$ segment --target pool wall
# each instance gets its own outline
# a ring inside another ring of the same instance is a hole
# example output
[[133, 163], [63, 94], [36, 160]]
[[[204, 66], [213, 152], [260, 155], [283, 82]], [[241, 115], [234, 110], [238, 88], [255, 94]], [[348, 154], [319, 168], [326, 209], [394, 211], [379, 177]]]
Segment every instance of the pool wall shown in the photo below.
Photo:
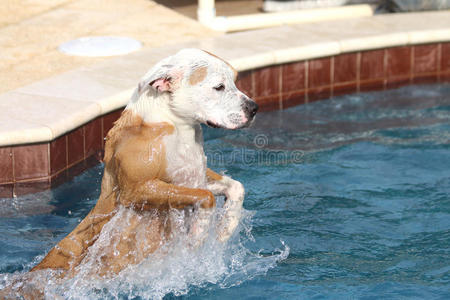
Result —
[[240, 73], [237, 85], [240, 89], [256, 100], [263, 110], [281, 109], [335, 96], [351, 93], [390, 89], [410, 84], [446, 82], [450, 81], [450, 43], [436, 43], [430, 44], [398, 47], [356, 52], [321, 58], [264, 67]]
[[[329, 24], [290, 26], [229, 35], [199, 42], [175, 45], [168, 48], [156, 49], [149, 53], [138, 53], [116, 59], [100, 65], [71, 72], [27, 86], [0, 96], [0, 108], [2, 99], [9, 99], [11, 106], [3, 107], [3, 115], [8, 115], [11, 121], [0, 130], [0, 197], [11, 197], [47, 189], [68, 179], [102, 160], [105, 136], [120, 114], [140, 76], [153, 64], [160, 59], [184, 47], [195, 47], [209, 50], [230, 61], [239, 71], [237, 87], [256, 100], [262, 111], [276, 110], [349, 93], [389, 89], [411, 84], [450, 82], [450, 12], [431, 13], [391, 15], [356, 21], [367, 27], [362, 29], [355, 23], [356, 32], [339, 35], [335, 28], [346, 26], [342, 21]], [[426, 26], [419, 24], [412, 28], [418, 18], [429, 20]], [[35, 114], [21, 116], [21, 108], [32, 112], [39, 109]], [[277, 39], [277, 33], [286, 35], [284, 43]], [[328, 25], [330, 32], [323, 32]], [[251, 39], [251, 34], [259, 36]], [[249, 44], [241, 43], [247, 40]]]

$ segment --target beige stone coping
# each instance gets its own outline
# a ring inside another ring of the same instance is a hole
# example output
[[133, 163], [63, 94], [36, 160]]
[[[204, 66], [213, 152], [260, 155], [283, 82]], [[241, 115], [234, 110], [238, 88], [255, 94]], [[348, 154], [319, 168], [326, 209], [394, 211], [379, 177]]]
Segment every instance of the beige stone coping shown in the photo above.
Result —
[[286, 26], [238, 33], [138, 52], [108, 60], [99, 64], [64, 73], [0, 95], [0, 146], [50, 141], [96, 117], [125, 106], [140, 77], [154, 64], [161, 59], [185, 47], [194, 47], [208, 50], [229, 61], [237, 70], [242, 71], [270, 65], [334, 55], [342, 53], [397, 46], [450, 41], [450, 11], [383, 15], [366, 18]]

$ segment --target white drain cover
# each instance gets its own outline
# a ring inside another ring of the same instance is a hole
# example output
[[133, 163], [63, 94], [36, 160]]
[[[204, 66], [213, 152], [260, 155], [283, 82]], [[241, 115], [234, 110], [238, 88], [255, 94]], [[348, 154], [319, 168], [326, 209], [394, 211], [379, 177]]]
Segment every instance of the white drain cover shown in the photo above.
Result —
[[126, 54], [137, 50], [142, 47], [142, 44], [138, 41], [131, 38], [123, 37], [117, 37], [99, 36], [97, 37], [84, 37], [67, 42], [59, 46], [60, 51], [66, 54], [78, 56], [97, 57], [113, 56]]

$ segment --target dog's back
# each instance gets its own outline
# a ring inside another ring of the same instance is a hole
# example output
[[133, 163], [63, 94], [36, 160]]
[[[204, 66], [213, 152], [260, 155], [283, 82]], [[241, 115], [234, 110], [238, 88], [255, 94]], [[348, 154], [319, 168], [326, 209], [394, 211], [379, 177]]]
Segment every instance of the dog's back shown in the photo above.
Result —
[[[54, 247], [40, 263], [34, 267], [32, 271], [42, 269], [61, 269], [73, 272], [76, 266], [80, 264], [86, 255], [88, 248], [96, 242], [104, 225], [112, 219], [117, 213], [121, 197], [123, 202], [133, 203], [133, 193], [120, 193], [120, 191], [133, 191], [133, 184], [137, 181], [165, 176], [164, 171], [164, 153], [161, 149], [162, 145], [161, 139], [173, 130], [165, 124], [155, 124], [151, 126], [144, 124], [140, 118], [132, 115], [130, 111], [125, 111], [108, 134], [105, 147], [105, 170], [102, 182], [101, 194], [96, 205], [77, 227]], [[129, 210], [126, 215], [127, 220], [123, 224], [119, 234], [111, 237], [110, 245], [114, 245], [115, 249], [104, 247], [101, 258], [103, 270], [99, 273], [117, 272], [130, 263], [136, 263], [145, 256], [154, 251], [160, 243], [162, 234], [167, 232], [170, 225], [165, 218], [167, 207], [157, 207], [159, 216], [155, 216], [155, 212]], [[136, 237], [136, 232], [146, 232], [145, 236]], [[159, 155], [149, 160], [149, 155], [154, 155]], [[127, 253], [139, 253], [136, 257]], [[122, 185], [129, 185], [126, 189]]]

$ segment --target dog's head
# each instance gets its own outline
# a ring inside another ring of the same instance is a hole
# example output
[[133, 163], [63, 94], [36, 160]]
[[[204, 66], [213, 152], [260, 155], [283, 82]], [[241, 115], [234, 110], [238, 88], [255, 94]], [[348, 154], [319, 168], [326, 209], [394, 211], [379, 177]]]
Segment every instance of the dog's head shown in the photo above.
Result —
[[[149, 93], [156, 97], [164, 94], [168, 95], [167, 99], [170, 111], [177, 117], [191, 123], [203, 123], [213, 127], [232, 129], [242, 128], [250, 125], [256, 113], [258, 106], [254, 101], [238, 90], [234, 82], [238, 73], [225, 61], [205, 51], [197, 49], [184, 49], [158, 63], [145, 75], [137, 90], [139, 96]], [[150, 96], [147, 101], [152, 101]]]

